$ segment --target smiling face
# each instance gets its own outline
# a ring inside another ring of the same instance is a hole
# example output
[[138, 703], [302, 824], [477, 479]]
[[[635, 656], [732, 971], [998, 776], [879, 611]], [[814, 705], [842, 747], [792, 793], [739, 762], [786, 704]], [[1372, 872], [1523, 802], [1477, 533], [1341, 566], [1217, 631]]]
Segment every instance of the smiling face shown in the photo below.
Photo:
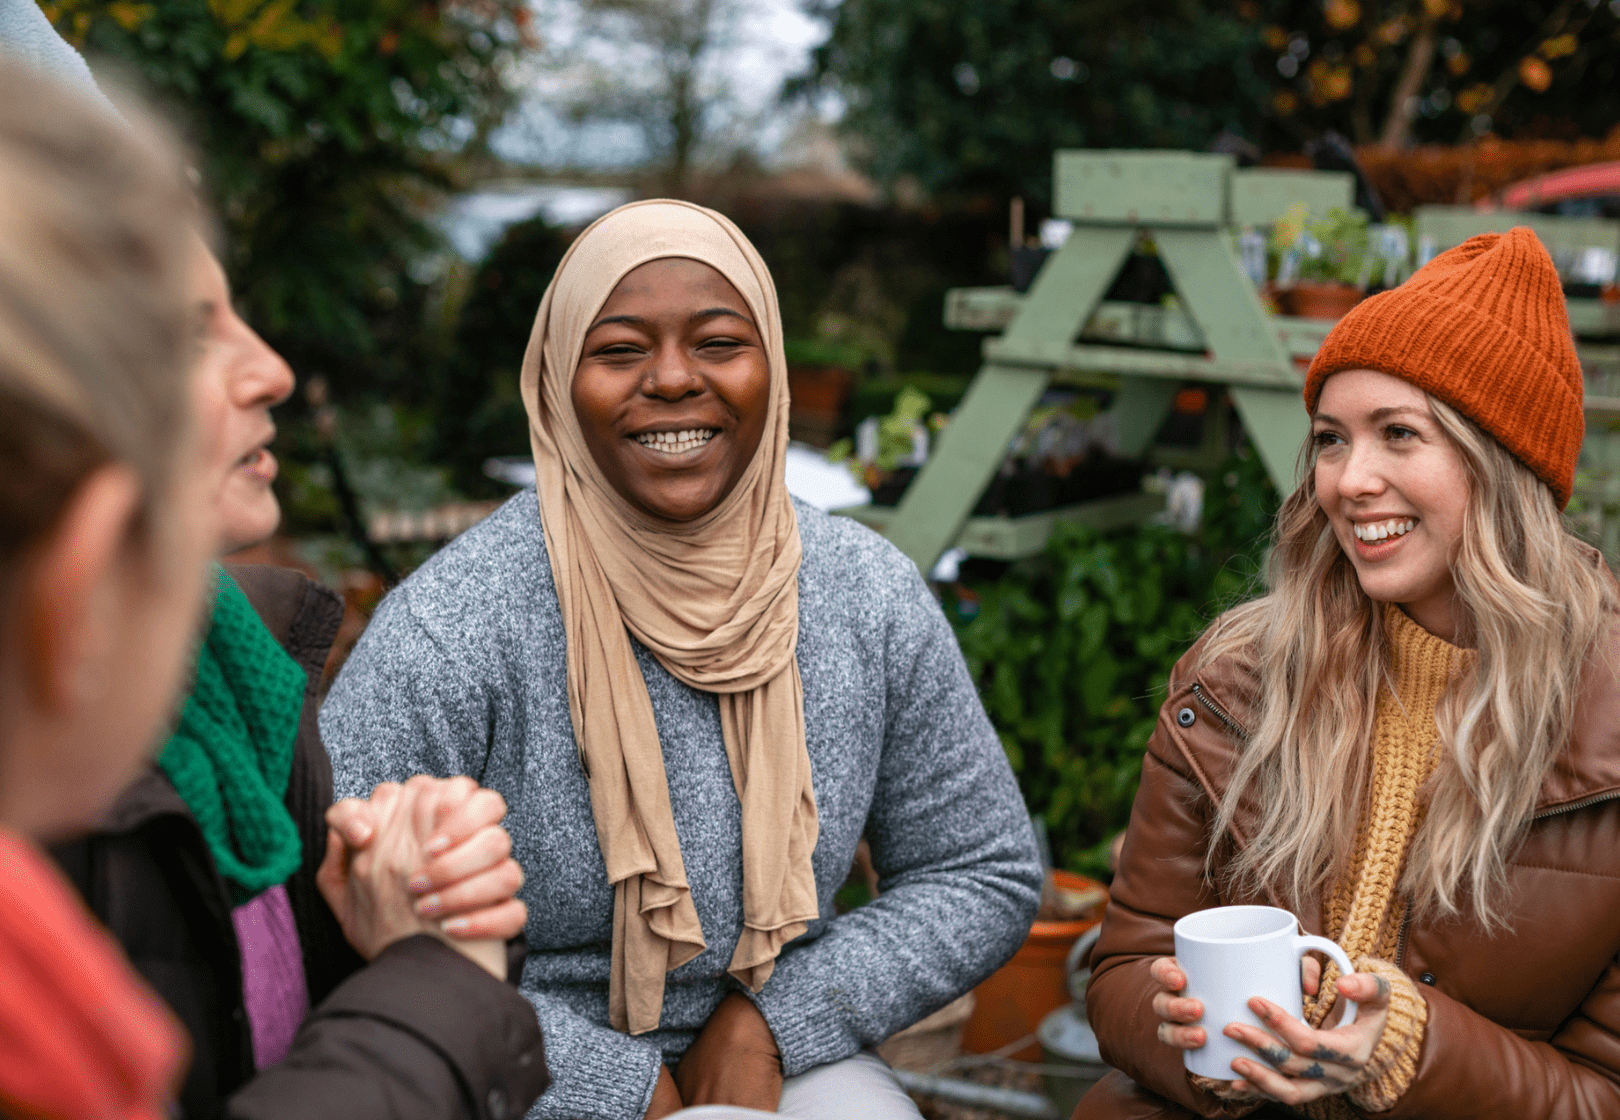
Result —
[[1392, 376], [1367, 369], [1336, 373], [1324, 383], [1312, 421], [1317, 498], [1340, 545], [1355, 567], [1362, 589], [1375, 601], [1399, 603], [1420, 626], [1448, 640], [1457, 634], [1459, 606], [1450, 567], [1461, 541], [1470, 482], [1461, 454], [1439, 426], [1421, 389]]
[[751, 462], [763, 436], [769, 413], [770, 370], [763, 340], [744, 299], [712, 266], [685, 258], [663, 258], [646, 263], [625, 274], [601, 308], [587, 333], [570, 390], [584, 439], [598, 468], [621, 496], [648, 515], [672, 521], [691, 521], [711, 511], [731, 493]]
[[194, 403], [199, 424], [219, 454], [211, 469], [215, 476], [221, 538], [219, 552], [223, 555], [265, 540], [274, 533], [280, 518], [279, 504], [271, 488], [277, 473], [277, 461], [267, 447], [277, 433], [269, 410], [289, 398], [296, 382], [288, 365], [235, 313], [225, 275], [216, 259], [199, 237], [195, 243], [192, 297], [200, 347], [195, 374]]

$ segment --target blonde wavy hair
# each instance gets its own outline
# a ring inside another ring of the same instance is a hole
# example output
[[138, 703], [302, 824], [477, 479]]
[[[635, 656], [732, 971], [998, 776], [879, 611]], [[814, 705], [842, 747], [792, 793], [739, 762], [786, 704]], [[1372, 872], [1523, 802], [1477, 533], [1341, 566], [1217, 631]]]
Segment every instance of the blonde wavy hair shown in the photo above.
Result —
[[[1420, 916], [1469, 915], [1487, 930], [1500, 928], [1507, 864], [1525, 834], [1543, 778], [1570, 736], [1585, 664], [1617, 605], [1612, 578], [1590, 548], [1565, 531], [1551, 489], [1476, 424], [1431, 396], [1428, 407], [1462, 458], [1470, 482], [1460, 545], [1452, 570], [1464, 616], [1457, 643], [1476, 648], [1478, 657], [1447, 689], [1436, 712], [1442, 761], [1425, 789], [1426, 815], [1408, 854], [1401, 887]], [[1215, 836], [1227, 835], [1242, 800], [1261, 807], [1254, 833], [1226, 867], [1209, 866], [1242, 890], [1278, 889], [1294, 909], [1327, 890], [1352, 851], [1371, 766], [1370, 747], [1377, 694], [1393, 683], [1379, 605], [1367, 596], [1317, 500], [1311, 443], [1302, 452], [1304, 480], [1280, 508], [1268, 571], [1269, 593], [1218, 619], [1203, 661], [1242, 649], [1257, 656], [1257, 713], [1218, 811]]]
[[0, 57], [0, 599], [17, 564], [53, 524], [79, 484], [101, 465], [117, 461], [132, 468], [142, 484], [143, 504], [134, 528], [153, 546], [190, 427], [186, 395], [196, 333], [188, 291], [197, 208], [170, 134], [134, 101], [123, 100], [120, 116], [90, 95]]

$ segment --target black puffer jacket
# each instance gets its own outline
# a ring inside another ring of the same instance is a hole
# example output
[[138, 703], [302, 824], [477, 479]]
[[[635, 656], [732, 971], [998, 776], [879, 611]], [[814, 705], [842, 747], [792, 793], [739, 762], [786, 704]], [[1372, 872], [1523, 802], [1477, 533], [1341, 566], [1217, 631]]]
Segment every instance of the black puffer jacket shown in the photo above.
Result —
[[312, 1009], [283, 1064], [256, 1072], [243, 998], [239, 953], [227, 890], [193, 816], [160, 770], [154, 766], [120, 799], [96, 834], [52, 851], [95, 913], [123, 946], [133, 965], [173, 1009], [190, 1034], [194, 1051], [179, 1103], [186, 1120], [283, 1118], [353, 1120], [461, 1117], [470, 1120], [510, 1120], [523, 1114], [549, 1083], [538, 1024], [531, 1005], [515, 990], [429, 936], [394, 943], [367, 966], [352, 950], [316, 887], [315, 874], [325, 849], [324, 813], [333, 798], [330, 762], [318, 734], [316, 687], [343, 609], [334, 594], [291, 570], [233, 565], [230, 571], [270, 630], [309, 676], [286, 800], [303, 842], [303, 863], [286, 885], [297, 926]]

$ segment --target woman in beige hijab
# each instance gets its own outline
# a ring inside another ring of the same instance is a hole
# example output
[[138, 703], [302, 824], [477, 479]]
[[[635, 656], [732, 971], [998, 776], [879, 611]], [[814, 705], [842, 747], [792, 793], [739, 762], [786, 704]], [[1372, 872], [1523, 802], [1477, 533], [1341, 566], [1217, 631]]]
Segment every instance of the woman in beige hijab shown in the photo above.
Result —
[[[789, 400], [779, 312], [769, 271], [745, 236], [721, 214], [685, 203], [655, 200], [622, 207], [588, 227], [565, 256], [540, 306], [521, 375], [538, 483], [435, 557], [384, 601], [321, 713], [340, 795], [413, 771], [471, 774], [506, 797], [515, 853], [526, 870], [530, 953], [521, 985], [539, 1011], [554, 1082], [531, 1116], [636, 1120], [703, 1103], [740, 1104], [809, 1118], [917, 1115], [870, 1047], [969, 989], [1017, 948], [1037, 905], [1039, 872], [1020, 796], [943, 617], [912, 564], [869, 529], [792, 501], [783, 482]], [[864, 833], [881, 876], [882, 897], [839, 917], [832, 900]]]

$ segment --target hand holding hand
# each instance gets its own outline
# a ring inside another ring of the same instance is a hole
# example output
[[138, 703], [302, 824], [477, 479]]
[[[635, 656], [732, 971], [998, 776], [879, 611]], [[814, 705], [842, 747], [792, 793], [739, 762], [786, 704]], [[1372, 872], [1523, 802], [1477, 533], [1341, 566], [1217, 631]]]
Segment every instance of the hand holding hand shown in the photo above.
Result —
[[[328, 810], [328, 849], [317, 874], [317, 884], [350, 943], [365, 960], [372, 960], [389, 944], [417, 933], [428, 932], [410, 908], [406, 880], [418, 861], [410, 821], [419, 789], [403, 787], [397, 783], [383, 783], [376, 786], [367, 805], [366, 845], [352, 849], [332, 825], [333, 811]], [[344, 820], [353, 832], [356, 826], [353, 820]]]
[[[418, 916], [439, 921], [442, 933], [463, 940], [508, 939], [522, 932], [527, 920], [526, 904], [514, 897], [524, 878], [520, 865], [511, 856], [511, 839], [500, 823], [506, 812], [505, 802], [497, 792], [479, 787], [472, 778], [461, 776], [438, 780], [421, 774], [411, 780], [422, 786], [431, 806], [432, 834], [422, 847], [426, 860], [411, 878], [410, 889], [420, 897], [415, 906]], [[332, 806], [326, 815], [330, 827], [336, 828], [352, 851], [363, 849], [377, 832], [379, 811], [371, 801], [348, 797]]]
[[[437, 925], [415, 913], [409, 881], [424, 864], [424, 847], [434, 833], [437, 780], [418, 776], [402, 786], [384, 782], [373, 791], [369, 810], [370, 840], [359, 852], [348, 846], [337, 828], [329, 827], [327, 853], [317, 874], [317, 885], [339, 921], [350, 944], [369, 962], [392, 943], [421, 932], [444, 937]], [[451, 946], [502, 980], [506, 976], [505, 939], [491, 938], [472, 941], [448, 941]], [[353, 828], [354, 820], [338, 813], [339, 820]]]
[[728, 1104], [775, 1112], [780, 1102], [783, 1080], [779, 1051], [770, 1028], [754, 1003], [741, 993], [734, 992], [723, 999], [675, 1069], [675, 1081], [685, 1105]]

